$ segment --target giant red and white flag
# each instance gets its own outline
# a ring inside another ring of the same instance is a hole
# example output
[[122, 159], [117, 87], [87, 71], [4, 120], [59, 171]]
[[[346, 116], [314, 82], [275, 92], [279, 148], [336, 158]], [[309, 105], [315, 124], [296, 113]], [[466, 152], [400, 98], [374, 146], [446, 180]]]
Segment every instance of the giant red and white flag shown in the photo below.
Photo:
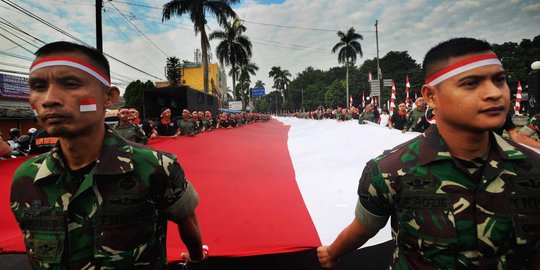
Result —
[[520, 114], [520, 104], [522, 96], [522, 88], [519, 80], [518, 79], [518, 84], [516, 96], [515, 107], [515, 114], [518, 115]]
[[[235, 257], [290, 252], [316, 248], [323, 244], [330, 244], [353, 219], [357, 197], [358, 180], [367, 161], [419, 134], [412, 132], [404, 133], [375, 125], [360, 125], [355, 121], [338, 122], [334, 120], [311, 120], [292, 118], [279, 118], [264, 122], [260, 122], [233, 129], [208, 132], [191, 137], [180, 137], [176, 139], [151, 139], [150, 147], [176, 154], [180, 163], [202, 199], [196, 211], [204, 241], [209, 247], [211, 256]], [[11, 213], [9, 199], [11, 176], [23, 159], [0, 161], [0, 216], [4, 217], [0, 234], [0, 253], [24, 252], [23, 236]], [[167, 244], [169, 260], [179, 260], [180, 252], [186, 249], [181, 243], [176, 226], [170, 223]], [[390, 229], [388, 225], [366, 244], [366, 247], [391, 240]]]

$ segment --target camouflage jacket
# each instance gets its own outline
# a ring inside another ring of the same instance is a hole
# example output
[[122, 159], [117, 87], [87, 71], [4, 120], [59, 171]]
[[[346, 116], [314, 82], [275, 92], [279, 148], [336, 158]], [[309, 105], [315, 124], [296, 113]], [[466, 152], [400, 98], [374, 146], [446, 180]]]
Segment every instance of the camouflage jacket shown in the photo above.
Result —
[[425, 110], [424, 110], [412, 109], [414, 110], [409, 111], [404, 127], [404, 129], [408, 131], [410, 129], [411, 131], [420, 132], [424, 132], [430, 124], [427, 121], [425, 117]]
[[147, 144], [148, 140], [148, 139], [144, 132], [140, 126], [129, 123], [128, 125], [124, 126], [119, 126], [117, 123], [113, 128], [113, 130], [126, 140], [134, 142], [143, 144]]
[[524, 132], [528, 135], [531, 136], [535, 134], [536, 133], [540, 134], [540, 114], [536, 114], [528, 120], [528, 124], [521, 129], [519, 133]]
[[451, 156], [436, 127], [432, 126], [423, 134], [368, 162], [360, 180], [358, 192], [359, 200], [356, 211], [356, 218], [366, 227], [374, 231], [382, 228], [391, 216], [392, 235], [397, 245], [390, 268], [395, 269], [529, 269], [531, 258], [540, 251], [540, 155], [528, 149], [490, 133], [491, 147], [485, 156], [486, 161], [469, 166]]
[[178, 125], [180, 130], [180, 134], [184, 136], [193, 135], [195, 135], [197, 132], [196, 122], [193, 120], [190, 119], [186, 120], [182, 119], [178, 121], [177, 124]]
[[33, 269], [166, 269], [166, 249], [165, 244], [167, 219], [178, 220], [193, 212], [198, 202], [198, 195], [186, 179], [183, 171], [173, 155], [156, 151], [146, 147], [128, 142], [107, 128], [100, 156], [89, 173], [75, 177], [75, 173], [67, 169], [63, 160], [59, 143], [48, 153], [32, 158], [19, 167], [14, 176], [11, 193], [11, 208], [23, 233], [28, 256]]
[[361, 113], [359, 117], [359, 124], [363, 124], [363, 121], [369, 121], [375, 123], [377, 123], [378, 119], [375, 119], [375, 116], [373, 112], [369, 112], [365, 111]]

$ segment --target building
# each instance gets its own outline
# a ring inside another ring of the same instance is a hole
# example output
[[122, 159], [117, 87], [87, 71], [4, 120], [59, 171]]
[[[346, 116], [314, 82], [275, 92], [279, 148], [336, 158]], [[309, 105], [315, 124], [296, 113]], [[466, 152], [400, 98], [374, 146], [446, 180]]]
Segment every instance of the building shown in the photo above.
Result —
[[18, 128], [21, 130], [21, 134], [26, 134], [28, 129], [35, 126], [34, 121], [34, 115], [28, 101], [29, 95], [28, 78], [0, 73], [0, 131], [3, 135], [3, 138], [8, 138], [9, 128]]

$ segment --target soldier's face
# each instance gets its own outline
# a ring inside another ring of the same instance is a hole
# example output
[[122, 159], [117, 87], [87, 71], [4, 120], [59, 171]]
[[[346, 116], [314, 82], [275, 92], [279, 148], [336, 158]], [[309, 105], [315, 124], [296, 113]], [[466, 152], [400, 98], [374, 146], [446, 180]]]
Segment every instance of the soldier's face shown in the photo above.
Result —
[[[504, 124], [510, 103], [509, 90], [507, 83], [504, 68], [498, 65], [488, 65], [480, 67], [461, 73], [450, 78], [433, 87], [424, 86], [422, 94], [426, 93], [431, 96], [427, 100], [430, 107], [434, 109], [437, 120], [437, 125], [450, 127], [456, 129], [478, 132], [500, 127]], [[465, 59], [479, 54], [471, 54], [451, 59], [447, 65], [451, 65]]]
[[[32, 107], [37, 111], [39, 124], [50, 134], [54, 136], [65, 137], [71, 137], [83, 135], [90, 132], [98, 125], [103, 125], [103, 121], [106, 108], [112, 106], [116, 100], [117, 96], [113, 97], [111, 91], [119, 91], [113, 87], [109, 88], [100, 83], [96, 78], [85, 72], [76, 68], [65, 66], [49, 66], [34, 71], [30, 74], [29, 79], [30, 94], [29, 101]], [[46, 57], [53, 56], [65, 56], [77, 59], [84, 62], [91, 63], [90, 59], [86, 55], [76, 52], [69, 53], [58, 53], [46, 55]], [[87, 100], [92, 98], [96, 103], [95, 108], [86, 111], [82, 111], [81, 100]]]

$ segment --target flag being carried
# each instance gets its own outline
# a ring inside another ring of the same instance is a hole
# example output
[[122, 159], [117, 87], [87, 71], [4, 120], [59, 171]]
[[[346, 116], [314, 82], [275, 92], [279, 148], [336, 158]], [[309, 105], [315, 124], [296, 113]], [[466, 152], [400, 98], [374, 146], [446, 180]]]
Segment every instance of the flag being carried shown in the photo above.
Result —
[[394, 81], [392, 79], [392, 86], [390, 104], [390, 112], [393, 113], [396, 106], [395, 104], [396, 102], [396, 90]]
[[361, 103], [363, 108], [365, 108], [365, 99], [364, 92], [362, 92], [362, 102]]
[[408, 75], [406, 77], [406, 98], [405, 102], [408, 106], [409, 105], [411, 101], [409, 95], [409, 91], [410, 85]]
[[372, 76], [370, 71], [368, 71], [368, 82], [372, 80]]
[[521, 100], [522, 88], [519, 80], [518, 79], [518, 84], [516, 96], [515, 107], [515, 115], [520, 115], [519, 110], [520, 112], [520, 104]]

